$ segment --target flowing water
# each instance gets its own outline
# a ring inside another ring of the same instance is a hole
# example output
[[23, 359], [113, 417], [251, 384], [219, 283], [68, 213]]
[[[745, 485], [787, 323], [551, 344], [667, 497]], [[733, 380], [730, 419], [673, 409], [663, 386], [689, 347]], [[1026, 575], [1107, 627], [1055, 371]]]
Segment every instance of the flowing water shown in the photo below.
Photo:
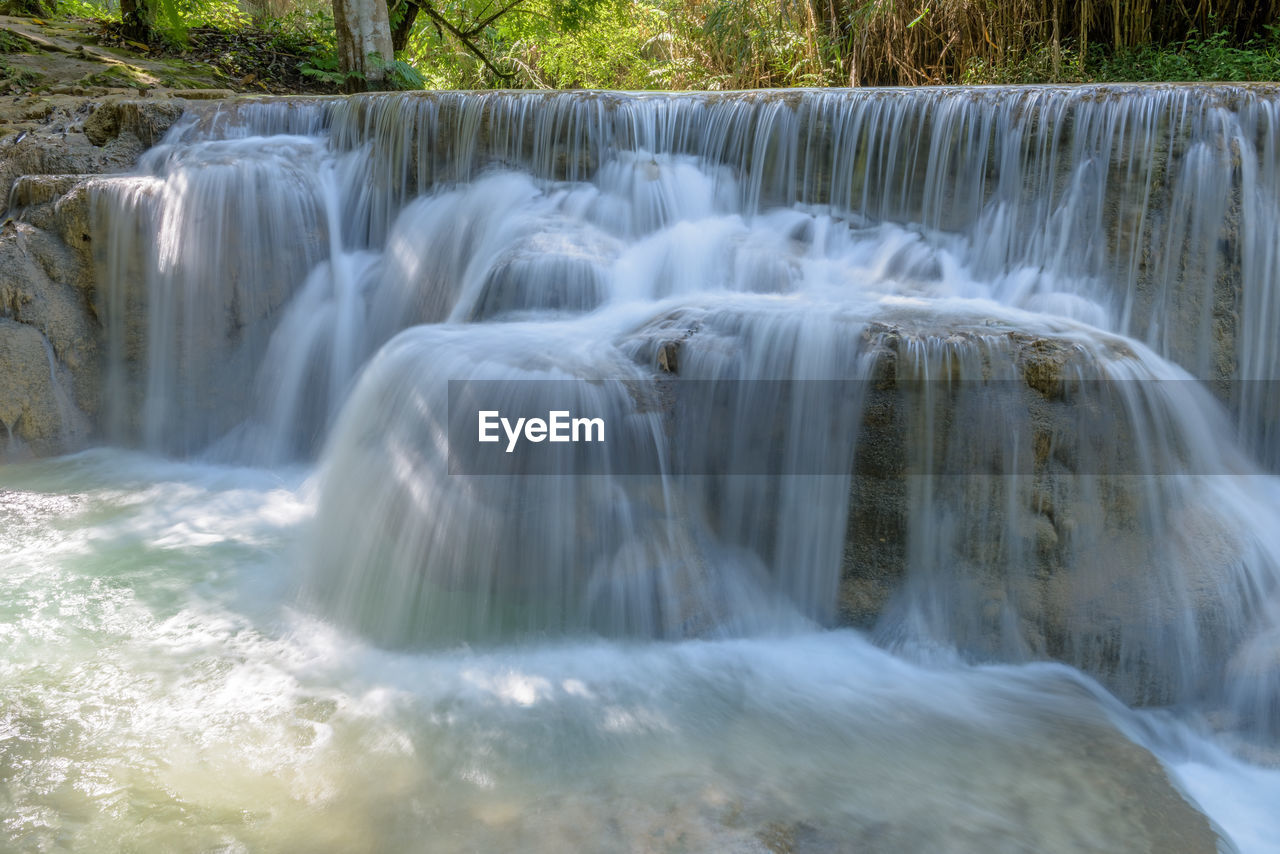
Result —
[[[716, 95], [448, 93], [246, 103], [190, 115], [128, 175], [94, 182], [94, 233], [107, 346], [105, 448], [1, 469], [0, 846], [16, 850], [375, 851], [1271, 851], [1280, 835], [1280, 489], [1275, 386], [1280, 369], [1280, 93], [1267, 88], [1151, 87], [798, 92]], [[607, 442], [513, 451], [474, 442], [477, 409], [531, 416], [559, 409], [602, 419]]]

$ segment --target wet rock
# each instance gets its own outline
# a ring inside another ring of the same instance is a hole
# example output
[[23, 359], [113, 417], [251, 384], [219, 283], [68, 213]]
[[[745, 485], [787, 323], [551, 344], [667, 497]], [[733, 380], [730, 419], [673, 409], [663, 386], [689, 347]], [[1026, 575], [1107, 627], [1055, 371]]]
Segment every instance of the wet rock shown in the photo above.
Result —
[[236, 98], [236, 92], [226, 89], [185, 89], [176, 92], [175, 95], [179, 98], [187, 100], [218, 100]]
[[[93, 145], [102, 147], [122, 135], [131, 136], [144, 146], [150, 146], [157, 142], [183, 113], [186, 108], [181, 101], [168, 99], [120, 100], [106, 100], [99, 105], [84, 123], [84, 134]], [[190, 97], [192, 93], [184, 93], [184, 97]]]
[[[966, 335], [909, 331], [872, 324], [868, 329], [877, 363], [858, 435], [839, 599], [840, 621], [884, 634], [907, 617], [907, 609], [945, 601], [932, 626], [939, 637], [978, 659], [1057, 658], [1095, 675], [1129, 702], [1165, 703], [1194, 690], [1207, 674], [1188, 674], [1180, 662], [1202, 656], [1186, 644], [1228, 644], [1235, 624], [1228, 568], [1239, 564], [1241, 546], [1224, 520], [1145, 468], [1163, 464], [1135, 455], [1144, 440], [1126, 416], [1125, 392], [1102, 381], [1098, 358], [1073, 341], [1014, 332], [972, 339], [964, 346], [982, 353], [967, 367], [969, 382], [913, 383], [913, 355], [930, 349], [920, 338], [955, 342]], [[1181, 626], [1190, 612], [1198, 623], [1194, 641]]]
[[666, 341], [659, 345], [656, 358], [657, 369], [664, 373], [679, 374], [679, 341]]
[[50, 358], [45, 339], [36, 328], [0, 317], [0, 460], [55, 453], [65, 448], [68, 436], [83, 435], [87, 430], [86, 420], [70, 406], [61, 385], [65, 374]]
[[67, 193], [79, 182], [84, 179], [84, 175], [72, 174], [70, 175], [27, 175], [19, 177], [14, 183], [10, 194], [9, 205], [13, 208], [25, 208], [52, 203]]
[[133, 134], [119, 134], [102, 147], [93, 145], [83, 133], [67, 131], [54, 133], [24, 133], [9, 141], [0, 144], [0, 199], [8, 203], [13, 186], [21, 177], [36, 175], [88, 175], [121, 172], [131, 167], [146, 146]]
[[0, 384], [0, 396], [5, 402], [1, 418], [22, 453], [42, 455], [73, 450], [89, 436], [101, 404], [102, 332], [98, 311], [91, 224], [90, 176], [127, 171], [145, 149], [156, 142], [185, 111], [183, 101], [111, 99], [55, 105], [35, 101], [25, 110], [45, 123], [35, 129], [14, 133], [0, 142], [0, 199], [7, 217], [0, 232], [0, 318], [0, 348], [4, 348], [4, 376]]
[[633, 339], [634, 358], [641, 363], [654, 368], [662, 373], [676, 375], [680, 374], [681, 351], [684, 344], [699, 331], [701, 324], [696, 314], [676, 311], [652, 322]]
[[[12, 362], [36, 373], [13, 372], [7, 376], [13, 395], [23, 384], [31, 384], [30, 399], [46, 399], [40, 389], [47, 383], [50, 372], [64, 375], [62, 410], [41, 410], [38, 436], [47, 450], [60, 437], [72, 442], [86, 434], [85, 426], [98, 409], [100, 401], [99, 385], [101, 333], [83, 287], [93, 276], [74, 252], [53, 234], [24, 222], [8, 222], [0, 232], [0, 269], [7, 271], [0, 285], [0, 314], [14, 324], [29, 328], [50, 345], [47, 358], [42, 342], [39, 362]], [[59, 422], [58, 430], [45, 429], [51, 419]], [[6, 335], [13, 332], [12, 326], [5, 327]]]
[[[907, 316], [899, 322], [850, 322], [845, 339], [857, 335], [855, 366], [861, 381], [827, 387], [831, 394], [853, 397], [847, 415], [815, 410], [800, 419], [783, 397], [771, 404], [764, 388], [695, 385], [699, 397], [728, 394], [728, 408], [709, 412], [707, 424], [734, 417], [744, 403], [733, 395], [760, 393], [750, 408], [763, 416], [753, 428], [759, 441], [740, 450], [763, 458], [770, 447], [800, 454], [828, 432], [847, 436], [853, 450], [842, 548], [829, 559], [841, 566], [835, 599], [811, 603], [821, 620], [831, 607], [832, 622], [872, 631], [888, 646], [904, 640], [904, 625], [914, 641], [929, 636], [977, 660], [1059, 659], [1094, 675], [1129, 702], [1164, 703], [1202, 691], [1215, 675], [1184, 666], [1187, 661], [1214, 661], [1211, 649], [1229, 649], [1244, 623], [1232, 568], [1247, 563], [1231, 524], [1181, 479], [1151, 476], [1181, 470], [1180, 442], [1171, 436], [1152, 437], [1151, 426], [1172, 424], [1174, 409], [1200, 407], [1158, 383], [1106, 381], [1113, 364], [1127, 377], [1135, 356], [1122, 341], [1105, 335], [1031, 334], [994, 322]], [[743, 361], [767, 372], [791, 365], [785, 328], [740, 309], [681, 309], [654, 319], [625, 344], [634, 359], [661, 377], [673, 374], [687, 381], [718, 375], [733, 379]], [[773, 529], [764, 522], [748, 535], [762, 560], [776, 560]], [[680, 431], [679, 394], [665, 404], [678, 447], [697, 446], [697, 437]], [[773, 507], [779, 499], [767, 479], [747, 488], [763, 491], [759, 506]], [[740, 455], [711, 462], [712, 467], [754, 465]], [[764, 359], [753, 336], [763, 329], [772, 361]], [[781, 579], [798, 570], [778, 564], [773, 570]], [[707, 494], [714, 520], [717, 492]]]
[[147, 99], [120, 102], [120, 120], [122, 132], [131, 134], [144, 146], [149, 147], [157, 143], [175, 122], [184, 114], [186, 107], [180, 100]]
[[57, 234], [63, 245], [74, 253], [76, 260], [75, 275], [62, 281], [75, 285], [93, 300], [101, 296], [95, 292], [95, 263], [92, 240], [90, 180], [82, 180], [52, 204], [49, 230]]
[[99, 106], [84, 123], [83, 132], [92, 144], [96, 146], [102, 146], [119, 135], [121, 127], [119, 102], [114, 101], [107, 101]]
[[1049, 399], [1056, 399], [1062, 397], [1066, 365], [1079, 355], [1073, 348], [1058, 342], [1042, 338], [1026, 338], [1022, 336], [1014, 336], [1020, 345], [1017, 352], [1018, 363], [1027, 386]]
[[622, 251], [618, 242], [607, 235], [591, 230], [568, 227], [561, 231], [538, 232], [521, 239], [495, 261], [486, 278], [468, 319], [474, 322], [512, 313], [534, 311], [583, 312], [595, 309], [602, 301], [606, 292], [606, 267]]

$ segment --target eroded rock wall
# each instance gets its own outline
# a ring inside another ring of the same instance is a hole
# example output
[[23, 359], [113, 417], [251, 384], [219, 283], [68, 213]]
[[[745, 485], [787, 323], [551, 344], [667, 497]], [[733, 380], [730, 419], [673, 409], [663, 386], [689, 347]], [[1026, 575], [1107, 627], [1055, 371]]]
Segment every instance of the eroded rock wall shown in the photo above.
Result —
[[[875, 632], [885, 644], [935, 641], [954, 645], [978, 660], [1058, 659], [1095, 675], [1131, 703], [1168, 703], [1198, 691], [1216, 677], [1197, 666], [1236, 644], [1249, 607], [1239, 593], [1249, 566], [1260, 563], [1230, 517], [1205, 496], [1230, 463], [1195, 446], [1201, 428], [1228, 436], [1227, 421], [1196, 383], [1128, 375], [1123, 370], [1136, 361], [1119, 338], [1104, 353], [1070, 339], [1011, 332], [977, 341], [969, 332], [944, 337], [953, 353], [978, 348], [980, 371], [939, 377], [938, 364], [960, 365], [955, 357], [932, 360], [933, 379], [921, 382], [928, 344], [893, 326], [873, 324], [865, 331], [877, 365], [857, 443], [841, 572], [839, 621]], [[1196, 405], [1211, 413], [1204, 421], [1179, 420]]]
[[[814, 588], [835, 590], [836, 608], [812, 611], [820, 621], [866, 629], [886, 646], [953, 650], [976, 661], [1060, 660], [1093, 674], [1129, 702], [1163, 704], [1212, 693], [1221, 676], [1205, 664], [1230, 658], [1250, 620], [1252, 573], [1266, 573], [1269, 559], [1238, 524], [1230, 502], [1247, 500], [1228, 473], [1239, 459], [1204, 440], [1231, 435], [1228, 416], [1202, 384], [1151, 371], [1150, 355], [1128, 340], [1100, 334], [1030, 332], [990, 321], [971, 323], [911, 317], [854, 325], [839, 337], [857, 350], [864, 372], [858, 381], [820, 383], [830, 412], [753, 406], [771, 439], [754, 453], [800, 449], [827, 433], [829, 418], [847, 404], [851, 419], [835, 430], [852, 448], [850, 469], [794, 479], [793, 502], [785, 505], [774, 495], [776, 480], [740, 477], [752, 461], [726, 457], [723, 484], [706, 492], [707, 516], [718, 535], [737, 543], [743, 535], [719, 506], [727, 495], [761, 493], [772, 512], [752, 517], [750, 545], [780, 587], [807, 572]], [[679, 315], [658, 320], [634, 355], [658, 373], [703, 381], [706, 395], [726, 395], [719, 434], [757, 389], [727, 381], [713, 388], [697, 369], [709, 353], [740, 346], [742, 361], [754, 357], [748, 323]], [[847, 516], [841, 530], [825, 532], [843, 543], [843, 550], [814, 564], [806, 542], [782, 541], [782, 530], [829, 510], [831, 477], [848, 473]], [[779, 322], [756, 345], [772, 347], [778, 365], [792, 364]], [[739, 338], [724, 339], [725, 329], [748, 328]], [[823, 506], [794, 507], [821, 496]], [[672, 428], [682, 443], [697, 440]]]
[[102, 404], [103, 339], [87, 184], [96, 175], [124, 171], [184, 113], [184, 103], [171, 100], [141, 101], [110, 99], [82, 102], [50, 111], [39, 127], [11, 134], [0, 141], [0, 200], [5, 201], [0, 228], [0, 459], [44, 456], [74, 450], [93, 436]]

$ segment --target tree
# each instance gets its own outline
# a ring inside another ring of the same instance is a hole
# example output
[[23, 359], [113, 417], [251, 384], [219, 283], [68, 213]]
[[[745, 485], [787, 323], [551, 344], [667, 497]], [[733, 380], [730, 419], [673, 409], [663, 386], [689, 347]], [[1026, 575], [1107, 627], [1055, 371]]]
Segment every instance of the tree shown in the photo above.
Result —
[[424, 19], [440, 40], [454, 42], [480, 61], [496, 80], [507, 82], [515, 80], [518, 63], [495, 57], [493, 50], [502, 51], [516, 33], [516, 40], [545, 38], [553, 33], [558, 36], [578, 31], [595, 20], [603, 8], [616, 3], [619, 8], [629, 5], [620, 0], [391, 0], [392, 40], [397, 51], [405, 50], [414, 34], [422, 35], [424, 28], [421, 24]]
[[332, 0], [340, 70], [344, 74], [346, 91], [351, 92], [389, 88], [388, 66], [394, 59], [394, 49], [386, 0]]
[[120, 0], [120, 8], [123, 34], [126, 38], [145, 44], [155, 41], [157, 34], [162, 35], [164, 39], [175, 44], [185, 44], [189, 20], [193, 10], [179, 0]]
[[332, 0], [338, 39], [339, 69], [344, 76], [348, 92], [390, 88], [394, 81], [392, 73], [396, 54], [405, 50], [420, 15], [427, 19], [440, 38], [451, 38], [476, 57], [500, 80], [512, 80], [516, 74], [499, 68], [497, 63], [481, 46], [484, 33], [507, 16], [536, 7], [561, 31], [568, 32], [582, 27], [607, 0], [548, 0], [544, 4], [528, 0], [392, 0], [389, 8], [386, 0]]
[[155, 9], [153, 0], [120, 0], [120, 9], [124, 35], [128, 38], [145, 44], [151, 40], [154, 33]]
[[483, 63], [498, 79], [509, 80], [515, 76], [511, 73], [500, 70], [491, 59], [476, 43], [477, 37], [501, 18], [523, 4], [526, 0], [510, 0], [505, 5], [501, 4], [495, 9], [488, 4], [482, 12], [470, 13], [464, 8], [459, 10], [458, 22], [451, 21], [435, 7], [431, 0], [396, 0], [393, 8], [396, 21], [392, 36], [392, 40], [396, 50], [404, 50], [419, 12], [424, 13], [431, 22], [437, 33], [442, 37], [446, 32]]

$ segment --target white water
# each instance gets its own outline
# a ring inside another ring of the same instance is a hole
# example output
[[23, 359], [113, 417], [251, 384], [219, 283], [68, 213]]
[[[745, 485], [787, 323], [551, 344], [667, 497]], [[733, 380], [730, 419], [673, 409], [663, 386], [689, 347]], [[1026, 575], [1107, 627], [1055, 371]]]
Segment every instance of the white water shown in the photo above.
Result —
[[[1117, 735], [1111, 719], [1142, 734], [1145, 723], [1065, 667], [1042, 664], [1015, 668], [921, 667], [880, 651], [853, 632], [802, 632], [783, 637], [653, 644], [579, 640], [418, 653], [379, 650], [354, 633], [298, 609], [290, 586], [291, 549], [313, 508], [301, 474], [177, 464], [119, 451], [96, 451], [63, 460], [5, 468], [0, 503], [6, 534], [0, 557], [5, 654], [0, 683], [0, 782], [5, 850], [453, 851], [488, 850], [712, 850], [764, 852], [764, 840], [793, 839], [798, 849], [1010, 851], [1146, 850], [1152, 811], [1169, 802], [1149, 764]], [[1279, 773], [1237, 763], [1192, 737], [1193, 756], [1172, 766], [1208, 806], [1219, 804], [1243, 851], [1266, 851]]]
[[[14, 848], [301, 850], [915, 850], [1203, 850], [1167, 810], [1173, 795], [1142, 745], [1241, 851], [1270, 851], [1280, 787], [1280, 540], [1272, 417], [1276, 310], [1278, 100], [1266, 90], [1167, 88], [1129, 91], [1049, 89], [690, 96], [446, 95], [241, 106], [177, 128], [133, 176], [98, 184], [96, 238], [104, 244], [111, 441], [148, 452], [105, 451], [2, 470], [4, 630], [12, 646], [0, 684], [0, 791]], [[561, 458], [550, 476], [469, 477], [450, 473], [448, 380], [487, 381], [510, 409], [559, 401], [606, 419], [615, 438], [603, 458]], [[1034, 391], [1039, 363], [1066, 396]], [[884, 410], [885, 365], [904, 394]], [[665, 404], [670, 381], [698, 391]], [[873, 491], [887, 473], [902, 495]]]

